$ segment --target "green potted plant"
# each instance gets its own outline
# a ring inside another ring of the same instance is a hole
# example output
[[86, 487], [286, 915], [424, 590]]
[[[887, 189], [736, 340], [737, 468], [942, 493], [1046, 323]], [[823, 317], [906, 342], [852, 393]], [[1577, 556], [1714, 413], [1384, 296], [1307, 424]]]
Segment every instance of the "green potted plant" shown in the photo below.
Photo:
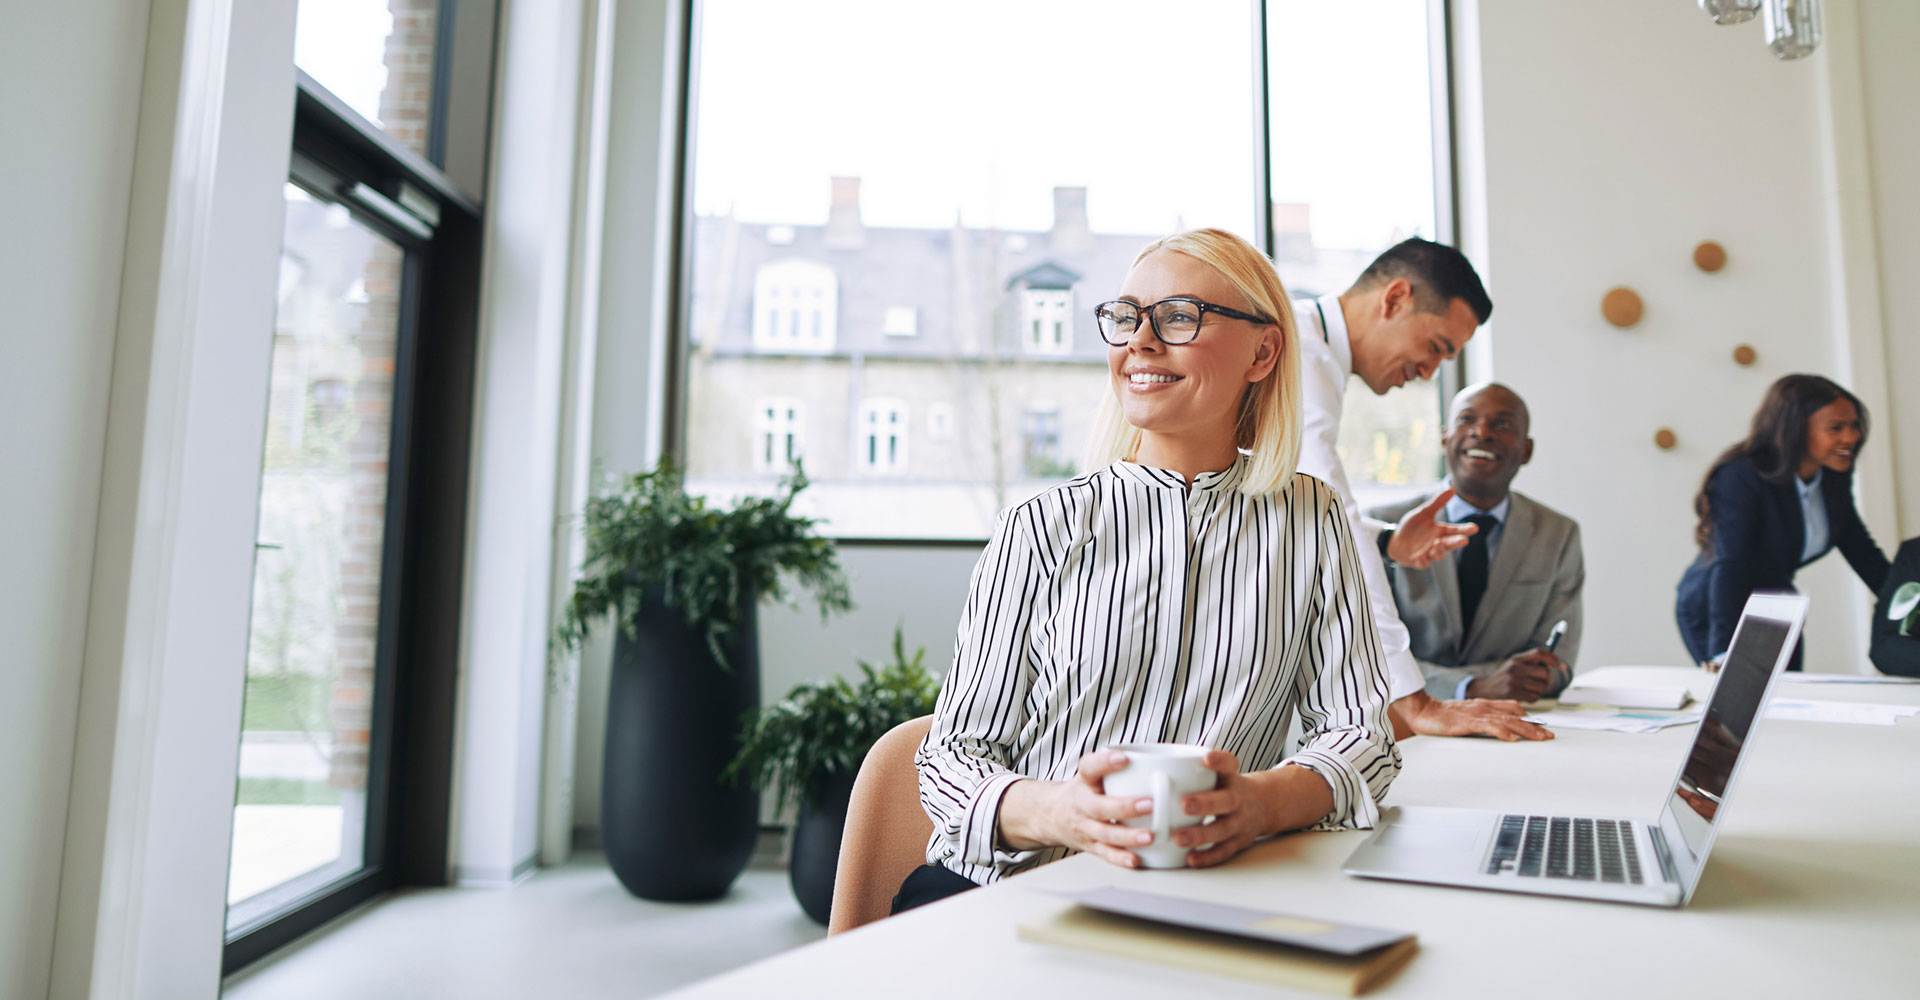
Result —
[[852, 607], [834, 545], [814, 532], [817, 521], [792, 514], [792, 501], [808, 482], [798, 466], [771, 497], [747, 498], [723, 510], [685, 492], [682, 471], [667, 460], [653, 471], [630, 476], [587, 503], [582, 514], [587, 555], [556, 629], [554, 645], [561, 652], [576, 650], [595, 624], [611, 617], [619, 623], [609, 688], [602, 798], [602, 841], [609, 864], [627, 890], [650, 900], [710, 899], [723, 893], [745, 867], [757, 836], [757, 797], [752, 789], [723, 786], [719, 775], [738, 750], [737, 721], [759, 705], [757, 606], [766, 599], [787, 600], [790, 580], [812, 596], [824, 616]]
[[892, 662], [880, 667], [856, 660], [862, 676], [856, 684], [843, 677], [798, 685], [785, 698], [750, 717], [740, 733], [741, 751], [726, 771], [731, 780], [773, 789], [780, 809], [793, 802], [799, 806], [791, 844], [790, 881], [797, 899], [810, 918], [823, 925], [827, 924], [841, 839], [854, 778], [869, 748], [895, 725], [932, 712], [940, 684], [923, 666], [924, 646], [907, 659], [901, 629], [895, 628]]

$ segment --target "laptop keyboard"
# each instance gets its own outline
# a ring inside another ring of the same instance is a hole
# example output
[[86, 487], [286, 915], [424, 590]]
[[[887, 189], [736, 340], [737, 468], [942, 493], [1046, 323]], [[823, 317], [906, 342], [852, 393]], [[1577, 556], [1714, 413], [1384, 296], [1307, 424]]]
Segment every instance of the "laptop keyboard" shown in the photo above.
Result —
[[1574, 880], [1642, 884], [1643, 878], [1629, 821], [1583, 818], [1507, 815], [1501, 818], [1497, 839], [1485, 870], [1487, 874], [1510, 874], [1526, 877], [1565, 878]]

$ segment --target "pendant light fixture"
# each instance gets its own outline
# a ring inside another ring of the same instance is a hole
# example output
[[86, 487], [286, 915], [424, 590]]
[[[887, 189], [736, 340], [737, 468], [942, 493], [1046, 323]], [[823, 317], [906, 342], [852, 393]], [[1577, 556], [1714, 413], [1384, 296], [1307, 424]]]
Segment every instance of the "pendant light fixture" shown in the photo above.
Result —
[[1799, 59], [1813, 52], [1821, 40], [1819, 0], [1766, 0], [1762, 12], [1763, 35], [1773, 55], [1783, 60]]
[[1757, 15], [1762, 4], [1762, 0], [1699, 0], [1699, 6], [1716, 24], [1725, 25], [1744, 23]]
[[1740, 24], [1753, 19], [1756, 13], [1761, 15], [1764, 39], [1773, 55], [1782, 60], [1799, 59], [1812, 53], [1820, 43], [1822, 34], [1820, 0], [1697, 0], [1699, 7], [1718, 25]]

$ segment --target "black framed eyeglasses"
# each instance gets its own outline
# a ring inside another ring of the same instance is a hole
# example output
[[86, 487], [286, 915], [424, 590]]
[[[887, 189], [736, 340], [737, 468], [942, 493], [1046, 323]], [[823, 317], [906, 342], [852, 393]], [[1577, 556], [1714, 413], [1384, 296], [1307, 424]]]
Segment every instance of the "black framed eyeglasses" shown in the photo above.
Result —
[[1180, 345], [1192, 342], [1198, 334], [1205, 314], [1210, 313], [1264, 325], [1273, 324], [1272, 319], [1187, 297], [1173, 297], [1145, 306], [1127, 300], [1115, 300], [1102, 303], [1094, 309], [1097, 325], [1102, 338], [1112, 346], [1125, 346], [1135, 335], [1144, 315], [1156, 338], [1164, 344]]

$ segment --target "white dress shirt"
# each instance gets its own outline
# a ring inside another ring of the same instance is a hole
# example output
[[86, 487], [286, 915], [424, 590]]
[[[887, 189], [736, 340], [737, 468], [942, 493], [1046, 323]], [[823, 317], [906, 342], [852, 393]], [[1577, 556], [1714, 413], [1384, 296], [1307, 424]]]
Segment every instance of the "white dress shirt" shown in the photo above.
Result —
[[1386, 659], [1394, 701], [1423, 689], [1426, 681], [1410, 649], [1411, 639], [1398, 615], [1377, 542], [1378, 531], [1362, 516], [1336, 448], [1346, 384], [1353, 371], [1352, 351], [1347, 327], [1338, 295], [1329, 294], [1317, 300], [1294, 301], [1301, 346], [1304, 434], [1298, 470], [1333, 485], [1350, 523], [1375, 622]]
[[1803, 514], [1804, 536], [1802, 562], [1807, 562], [1824, 552], [1828, 546], [1830, 533], [1823, 493], [1820, 488], [1825, 470], [1819, 469], [1810, 481], [1802, 481], [1796, 476], [1794, 481]]
[[[953, 665], [939, 696], [931, 731], [916, 755], [922, 803], [935, 824], [926, 858], [981, 884], [1063, 857], [1067, 848], [1011, 851], [997, 837], [1002, 795], [1018, 779], [1071, 779], [1083, 754], [1124, 742], [1178, 742], [1231, 751], [1247, 772], [1284, 765], [1306, 767], [1327, 780], [1335, 804], [1320, 828], [1367, 828], [1401, 763], [1386, 717], [1388, 685], [1345, 517], [1325, 483], [1297, 474], [1281, 493], [1251, 497], [1239, 491], [1249, 463], [1244, 456], [1227, 470], [1199, 475], [1189, 487], [1178, 473], [1121, 462], [1053, 488], [1006, 513], [975, 568], [957, 636]], [[1286, 757], [1286, 736], [1296, 708], [1301, 716], [1302, 748]]]
[[1504, 532], [1505, 523], [1511, 507], [1511, 495], [1506, 496], [1493, 508], [1486, 510], [1480, 509], [1456, 494], [1444, 507], [1442, 517], [1449, 523], [1462, 523], [1470, 516], [1478, 515], [1492, 517], [1496, 522], [1486, 533], [1484, 541], [1489, 562], [1494, 557]]

